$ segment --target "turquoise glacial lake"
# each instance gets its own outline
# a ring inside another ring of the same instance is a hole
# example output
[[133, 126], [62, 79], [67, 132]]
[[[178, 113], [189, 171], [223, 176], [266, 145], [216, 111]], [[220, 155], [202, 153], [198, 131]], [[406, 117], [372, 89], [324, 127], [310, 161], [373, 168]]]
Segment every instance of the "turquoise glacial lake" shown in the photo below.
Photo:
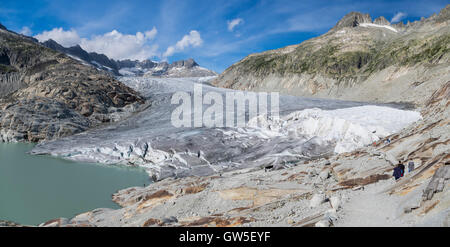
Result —
[[77, 214], [98, 208], [120, 208], [112, 200], [111, 195], [121, 189], [137, 186], [149, 185], [150, 177], [141, 169], [118, 166], [73, 162], [49, 156], [38, 156], [26, 154], [33, 148], [33, 144], [0, 143], [0, 220], [6, 220], [29, 225], [36, 225], [58, 217], [71, 218]]

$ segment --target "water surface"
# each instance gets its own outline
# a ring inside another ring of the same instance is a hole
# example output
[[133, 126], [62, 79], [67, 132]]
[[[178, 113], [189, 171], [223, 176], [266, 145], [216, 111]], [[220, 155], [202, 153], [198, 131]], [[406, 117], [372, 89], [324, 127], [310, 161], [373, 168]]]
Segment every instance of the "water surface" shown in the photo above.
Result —
[[142, 186], [150, 183], [149, 177], [142, 169], [84, 163], [78, 163], [48, 156], [29, 155], [26, 152], [32, 149], [34, 145], [30, 144], [0, 143], [0, 220], [8, 220], [23, 224], [38, 224], [48, 220], [60, 217], [70, 218], [80, 213], [99, 208], [120, 208], [111, 199], [111, 195], [120, 189], [135, 186]]

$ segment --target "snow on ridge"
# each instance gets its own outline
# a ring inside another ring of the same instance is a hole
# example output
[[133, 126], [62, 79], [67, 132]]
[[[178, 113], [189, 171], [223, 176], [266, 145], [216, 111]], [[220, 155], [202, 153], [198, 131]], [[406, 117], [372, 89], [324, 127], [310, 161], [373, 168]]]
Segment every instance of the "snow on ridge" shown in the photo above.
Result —
[[398, 31], [394, 28], [388, 25], [382, 25], [370, 23], [360, 23], [359, 26], [364, 27], [374, 27], [385, 28], [397, 33]]
[[407, 111], [386, 107], [368, 105], [327, 111], [316, 108], [299, 111], [294, 112], [278, 120], [266, 120], [265, 116], [258, 117], [251, 120], [248, 125], [251, 128], [255, 128], [260, 130], [262, 136], [269, 138], [277, 136], [283, 136], [293, 138], [303, 136], [310, 138], [318, 137], [324, 141], [337, 143], [334, 152], [339, 153], [349, 152], [361, 147], [368, 145], [400, 130], [410, 124], [421, 119], [420, 113], [412, 111]]
[[70, 57], [71, 57], [71, 58], [76, 60], [80, 62], [81, 64], [89, 66], [93, 66], [90, 64], [89, 64], [80, 58], [79, 57], [68, 54], [65, 54]]

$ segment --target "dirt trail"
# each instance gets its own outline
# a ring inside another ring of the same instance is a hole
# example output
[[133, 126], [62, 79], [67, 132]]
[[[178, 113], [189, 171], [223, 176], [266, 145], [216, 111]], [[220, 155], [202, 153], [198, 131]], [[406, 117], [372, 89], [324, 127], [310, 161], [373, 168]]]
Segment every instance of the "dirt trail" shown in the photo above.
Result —
[[371, 186], [367, 186], [364, 191], [359, 191], [352, 196], [344, 205], [341, 213], [342, 217], [337, 223], [337, 226], [370, 227], [395, 227], [408, 226], [408, 224], [398, 219], [398, 199], [385, 193], [382, 193], [385, 189], [395, 183], [394, 181], [387, 181], [385, 182], [380, 182]]

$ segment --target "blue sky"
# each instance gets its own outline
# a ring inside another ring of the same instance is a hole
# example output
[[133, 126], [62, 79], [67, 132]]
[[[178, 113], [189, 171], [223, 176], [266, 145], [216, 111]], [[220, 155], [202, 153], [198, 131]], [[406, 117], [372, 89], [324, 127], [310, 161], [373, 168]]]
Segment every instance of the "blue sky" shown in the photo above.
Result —
[[166, 0], [162, 1], [138, 0], [119, 1], [115, 0], [40, 0], [0, 0], [0, 23], [12, 30], [43, 38], [48, 37], [56, 37], [67, 45], [78, 43], [88, 50], [103, 52], [112, 57], [122, 59], [127, 57], [140, 59], [146, 57], [156, 60], [165, 60], [172, 61], [192, 57], [201, 65], [219, 72], [251, 53], [278, 48], [288, 45], [295, 44], [328, 31], [343, 16], [352, 10], [370, 14], [373, 19], [382, 15], [391, 20], [396, 14], [402, 22], [418, 20], [422, 16], [427, 17], [443, 8], [449, 2], [440, 0], [432, 1], [350, 1], [346, 0], [326, 1], [263, 0], [259, 1], [239, 0]]

